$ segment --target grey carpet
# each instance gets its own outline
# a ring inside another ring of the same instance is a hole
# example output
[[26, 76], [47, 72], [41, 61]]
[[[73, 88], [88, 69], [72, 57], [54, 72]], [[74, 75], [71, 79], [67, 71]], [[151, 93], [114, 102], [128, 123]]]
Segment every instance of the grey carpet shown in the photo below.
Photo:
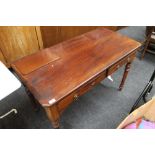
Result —
[[[107, 129], [112, 129], [116, 128], [121, 121], [126, 117], [130, 109], [148, 81], [154, 69], [155, 63], [155, 56], [147, 53], [143, 61], [139, 61], [139, 53], [136, 59], [133, 63], [128, 77], [124, 88], [121, 92], [117, 90], [123, 73], [123, 68], [119, 69], [116, 73], [112, 75], [114, 81], [113, 83], [106, 79], [89, 92], [83, 96], [79, 98], [79, 100], [73, 103], [63, 114], [61, 118], [61, 128], [68, 129], [78, 129], [76, 128], [85, 129]], [[18, 128], [35, 129], [52, 128], [52, 126], [47, 118], [45, 113], [43, 109], [39, 106], [38, 111], [35, 111], [32, 105], [31, 101], [25, 92], [24, 88], [22, 86], [21, 88], [6, 98], [0, 101], [0, 115], [7, 111], [13, 107], [17, 108], [19, 114], [15, 115], [13, 114], [6, 118], [0, 121], [0, 128]], [[128, 27], [118, 32], [131, 37], [139, 41], [143, 41], [145, 34], [145, 27]], [[155, 90], [153, 87], [152, 94], [155, 94]]]

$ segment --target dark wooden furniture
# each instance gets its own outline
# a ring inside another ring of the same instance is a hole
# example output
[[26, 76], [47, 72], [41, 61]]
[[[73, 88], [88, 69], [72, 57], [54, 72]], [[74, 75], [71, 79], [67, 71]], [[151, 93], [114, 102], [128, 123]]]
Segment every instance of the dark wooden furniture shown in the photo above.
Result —
[[[135, 56], [136, 51], [140, 47], [140, 43], [119, 34], [110, 30], [104, 28], [100, 28], [95, 30], [76, 37], [67, 41], [58, 44], [49, 48], [47, 48], [39, 52], [18, 60], [12, 64], [13, 69], [14, 69], [30, 92], [31, 92], [34, 97], [44, 108], [54, 127], [57, 128], [59, 127], [59, 122], [60, 116], [65, 109], [75, 100], [80, 96], [88, 91], [101, 81], [114, 72], [120, 67], [125, 64], [126, 64], [124, 75], [121, 82], [119, 89], [122, 89], [126, 78], [130, 68], [131, 63]], [[52, 54], [54, 58], [49, 61], [48, 55], [51, 57]], [[31, 63], [27, 69], [26, 64]], [[39, 66], [37, 70], [35, 63]], [[44, 62], [41, 62], [43, 58]], [[45, 61], [47, 58], [47, 62]]]
[[148, 50], [149, 45], [152, 43], [154, 43], [155, 45], [155, 26], [147, 26], [146, 29], [146, 39], [144, 43], [144, 49], [142, 53], [141, 59], [143, 59], [145, 55], [146, 52], [150, 52], [152, 51]]

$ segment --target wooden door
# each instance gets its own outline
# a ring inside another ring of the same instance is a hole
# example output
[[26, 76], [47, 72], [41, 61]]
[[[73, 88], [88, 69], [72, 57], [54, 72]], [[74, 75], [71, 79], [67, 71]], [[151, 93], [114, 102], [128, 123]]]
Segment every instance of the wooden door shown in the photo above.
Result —
[[20, 58], [38, 51], [41, 47], [40, 42], [40, 38], [38, 38], [38, 28], [37, 30], [35, 26], [0, 26], [0, 48], [7, 62], [10, 63]]

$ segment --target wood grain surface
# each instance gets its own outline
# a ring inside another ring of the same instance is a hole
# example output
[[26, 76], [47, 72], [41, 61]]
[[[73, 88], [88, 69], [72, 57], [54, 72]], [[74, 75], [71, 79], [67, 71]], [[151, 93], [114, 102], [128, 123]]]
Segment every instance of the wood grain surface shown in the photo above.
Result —
[[34, 26], [0, 26], [0, 48], [3, 53], [3, 54], [7, 60], [8, 63], [10, 63], [25, 56], [33, 53], [39, 50], [40, 48], [38, 41], [38, 39], [36, 33], [36, 27]]
[[49, 47], [56, 44], [67, 40], [82, 34], [87, 32], [91, 31], [100, 27], [104, 27], [111, 30], [115, 31], [124, 27], [119, 26], [41, 26], [40, 28], [41, 30], [43, 43], [44, 45], [44, 47]]
[[[90, 80], [102, 73], [111, 66], [136, 50], [141, 44], [127, 37], [121, 35], [115, 32], [102, 28], [97, 29], [74, 38], [56, 45], [52, 47], [48, 48], [49, 53], [53, 53], [61, 58], [26, 75], [24, 75], [18, 70], [19, 66], [18, 65], [18, 61], [14, 62], [12, 66], [21, 78], [25, 84], [37, 100], [44, 106], [50, 106], [49, 101], [53, 100], [53, 104], [58, 102], [77, 89], [86, 83]], [[21, 63], [23, 62], [23, 68], [27, 58], [33, 58], [34, 61], [37, 61], [33, 54], [32, 56], [25, 57]], [[39, 56], [42, 57], [41, 51]]]

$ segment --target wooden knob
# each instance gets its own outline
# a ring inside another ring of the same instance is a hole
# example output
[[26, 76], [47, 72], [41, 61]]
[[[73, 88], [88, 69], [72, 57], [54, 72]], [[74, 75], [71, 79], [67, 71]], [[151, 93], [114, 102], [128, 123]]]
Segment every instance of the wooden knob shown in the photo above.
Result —
[[75, 94], [74, 96], [74, 100], [77, 100], [79, 96], [77, 95], [79, 94]]
[[95, 82], [92, 82], [91, 85], [94, 86], [95, 84]]
[[121, 65], [117, 65], [117, 70], [120, 66]]

